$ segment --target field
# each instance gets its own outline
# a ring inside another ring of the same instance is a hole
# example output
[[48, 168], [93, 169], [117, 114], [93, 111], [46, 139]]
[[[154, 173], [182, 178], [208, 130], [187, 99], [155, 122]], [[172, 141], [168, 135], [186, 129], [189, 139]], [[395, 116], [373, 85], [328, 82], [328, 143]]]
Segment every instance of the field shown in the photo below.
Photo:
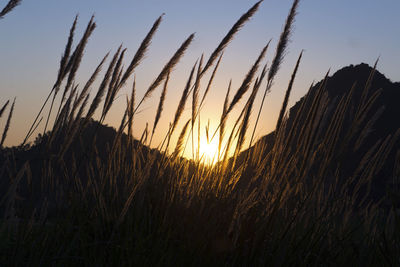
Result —
[[[125, 63], [125, 48], [119, 47], [115, 53], [105, 55], [86, 84], [79, 86], [74, 82], [90, 36], [97, 26], [92, 18], [78, 43], [74, 37], [77, 19], [73, 23], [55, 82], [22, 143], [17, 147], [2, 147], [13, 117], [14, 102], [1, 100], [0, 118], [6, 121], [1, 141], [0, 170], [0, 263], [5, 266], [68, 266], [72, 265], [105, 266], [202, 266], [215, 265], [238, 266], [395, 266], [400, 264], [400, 231], [397, 190], [393, 185], [381, 201], [370, 197], [371, 183], [389, 157], [394, 160], [394, 176], [400, 174], [400, 156], [392, 157], [400, 131], [385, 137], [360, 156], [352, 173], [342, 171], [348, 147], [360, 145], [377, 118], [366, 116], [379, 94], [369, 92], [374, 77], [375, 67], [371, 72], [356, 106], [352, 100], [352, 88], [340, 99], [332, 112], [334, 119], [324, 123], [324, 113], [331, 102], [325, 93], [329, 74], [303, 98], [302, 104], [289, 124], [288, 101], [302, 58], [300, 54], [288, 86], [275, 131], [269, 142], [256, 141], [254, 135], [265, 99], [284, 60], [299, 1], [294, 0], [270, 64], [263, 64], [269, 42], [262, 50], [238, 89], [228, 87], [217, 129], [207, 129], [207, 141], [217, 140], [218, 148], [213, 156], [200, 152], [201, 112], [226, 47], [246, 22], [254, 15], [262, 1], [258, 2], [239, 18], [209, 57], [201, 56], [193, 66], [174, 116], [163, 142], [156, 148], [152, 139], [162, 115], [165, 96], [168, 90], [169, 74], [189, 48], [195, 35], [188, 36], [166, 64], [142, 97], [137, 98], [135, 86], [127, 83], [143, 59], [162, 20], [162, 16], [155, 21], [133, 58]], [[154, 120], [138, 140], [133, 138], [134, 120], [140, 107], [157, 89], [162, 91]], [[126, 86], [132, 87], [119, 128], [115, 130], [102, 125], [119, 91]], [[226, 128], [226, 121], [240, 101], [245, 103], [232, 129]], [[192, 146], [195, 153], [189, 158], [182, 157], [186, 146]], [[191, 109], [191, 118], [184, 118], [181, 114], [188, 104]], [[263, 97], [260, 108], [253, 105], [258, 93]], [[349, 110], [356, 110], [351, 121], [345, 116]], [[179, 133], [176, 145], [170, 140], [174, 133]], [[255, 125], [249, 123], [252, 112], [257, 118]], [[43, 132], [38, 134], [39, 123], [46, 126]], [[56, 118], [54, 124], [48, 123], [52, 113]], [[181, 120], [186, 121], [183, 128], [176, 127]], [[100, 80], [99, 87], [93, 88], [96, 80]], [[250, 140], [250, 147], [244, 146], [245, 140]], [[44, 114], [45, 106], [52, 107]], [[92, 118], [100, 111], [100, 118]], [[28, 141], [36, 135], [34, 143]]]

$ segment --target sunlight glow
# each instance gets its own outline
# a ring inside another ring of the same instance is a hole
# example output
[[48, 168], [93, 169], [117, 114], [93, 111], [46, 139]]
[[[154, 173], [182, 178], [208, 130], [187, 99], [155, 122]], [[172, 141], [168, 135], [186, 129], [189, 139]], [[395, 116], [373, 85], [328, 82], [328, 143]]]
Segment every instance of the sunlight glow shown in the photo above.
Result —
[[218, 139], [217, 137], [215, 138], [209, 142], [208, 142], [206, 138], [202, 138], [200, 142], [200, 155], [201, 161], [207, 164], [211, 165], [216, 163], [217, 162], [218, 152]]

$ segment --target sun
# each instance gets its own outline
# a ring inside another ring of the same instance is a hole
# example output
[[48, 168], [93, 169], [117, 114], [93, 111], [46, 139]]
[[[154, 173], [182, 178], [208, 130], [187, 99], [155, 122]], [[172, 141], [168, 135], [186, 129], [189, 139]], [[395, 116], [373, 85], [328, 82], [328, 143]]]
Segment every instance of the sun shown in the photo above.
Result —
[[211, 165], [215, 163], [216, 163], [218, 155], [218, 138], [214, 138], [213, 140], [206, 141], [208, 140], [206, 138], [202, 138], [200, 142], [200, 157], [202, 161], [203, 162]]

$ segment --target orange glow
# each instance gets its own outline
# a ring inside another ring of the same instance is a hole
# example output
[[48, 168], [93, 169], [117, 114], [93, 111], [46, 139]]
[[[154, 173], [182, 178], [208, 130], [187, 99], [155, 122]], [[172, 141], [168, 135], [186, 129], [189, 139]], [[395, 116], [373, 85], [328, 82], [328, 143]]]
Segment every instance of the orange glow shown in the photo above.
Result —
[[211, 165], [216, 163], [218, 155], [218, 138], [216, 137], [212, 140], [206, 141], [208, 140], [204, 137], [205, 138], [201, 138], [200, 145], [200, 155], [201, 161], [207, 164]]

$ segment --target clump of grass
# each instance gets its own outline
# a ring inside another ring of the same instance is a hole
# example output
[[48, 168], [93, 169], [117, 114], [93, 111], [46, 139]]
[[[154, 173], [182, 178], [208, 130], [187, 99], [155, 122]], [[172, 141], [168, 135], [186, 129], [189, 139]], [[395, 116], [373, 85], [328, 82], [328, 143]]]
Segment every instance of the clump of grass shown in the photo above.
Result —
[[[155, 89], [164, 82], [150, 137], [150, 145], [161, 117], [171, 73], [195, 37], [191, 34], [181, 45], [148, 88], [140, 101], [136, 105], [136, 76], [117, 131], [101, 125], [119, 91], [127, 82], [141, 62], [162, 19], [158, 18], [143, 41], [127, 69], [123, 70], [125, 48], [119, 47], [111, 59], [93, 98], [89, 100], [92, 87], [107, 59], [106, 55], [81, 89], [72, 81], [84, 53], [84, 46], [95, 25], [92, 18], [86, 32], [71, 55], [76, 18], [72, 26], [55, 84], [45, 102], [51, 97], [60, 107], [51, 131], [39, 136], [34, 145], [25, 149], [2, 149], [0, 165], [0, 258], [3, 265], [180, 265], [285, 266], [358, 265], [363, 266], [394, 265], [398, 263], [400, 231], [395, 206], [388, 211], [368, 198], [371, 182], [394, 147], [400, 131], [379, 141], [364, 154], [351, 176], [343, 177], [344, 151], [349, 143], [359, 146], [381, 111], [369, 119], [361, 113], [370, 109], [378, 94], [368, 95], [374, 70], [365, 86], [359, 106], [351, 106], [355, 86], [336, 103], [326, 96], [328, 73], [317, 89], [311, 86], [292, 122], [285, 115], [289, 98], [302, 55], [298, 59], [286, 92], [271, 144], [259, 142], [245, 153], [241, 153], [248, 129], [257, 94], [265, 79], [267, 84], [251, 137], [251, 144], [265, 97], [282, 63], [299, 1], [294, 0], [269, 70], [266, 65], [258, 72], [269, 45], [264, 47], [230, 102], [231, 81], [228, 87], [219, 121], [218, 159], [223, 159], [214, 165], [203, 164], [201, 154], [190, 160], [180, 157], [189, 138], [188, 132], [191, 125], [193, 149], [196, 145], [193, 132], [197, 118], [199, 139], [201, 109], [222, 59], [222, 53], [237, 32], [258, 9], [261, 0], [239, 19], [217, 47], [203, 67], [203, 55], [192, 67], [174, 116], [165, 137], [166, 148], [157, 150], [145, 145], [150, 134], [147, 123], [139, 141], [133, 138], [135, 114], [142, 102], [150, 98]], [[168, 154], [169, 141], [184, 117], [183, 110], [192, 91], [191, 114], [180, 131], [174, 151]], [[227, 129], [226, 122], [229, 113], [245, 95], [249, 88], [253, 88], [231, 130]], [[328, 108], [333, 102], [333, 117], [325, 127], [322, 123]], [[347, 112], [351, 109], [358, 110], [349, 127], [345, 127]], [[62, 98], [55, 101], [56, 91], [67, 78]], [[3, 145], [14, 107], [12, 103], [1, 143]], [[205, 72], [218, 60], [207, 83], [202, 81]], [[27, 136], [31, 136], [39, 124], [42, 107]], [[99, 123], [91, 119], [103, 103]], [[398, 174], [400, 157], [397, 152], [395, 172]], [[0, 109], [0, 118], [8, 106], [8, 100]], [[209, 123], [206, 127], [207, 139], [212, 139]], [[231, 148], [235, 151], [233, 159], [228, 159]], [[205, 85], [203, 97], [199, 98], [202, 85]]]

